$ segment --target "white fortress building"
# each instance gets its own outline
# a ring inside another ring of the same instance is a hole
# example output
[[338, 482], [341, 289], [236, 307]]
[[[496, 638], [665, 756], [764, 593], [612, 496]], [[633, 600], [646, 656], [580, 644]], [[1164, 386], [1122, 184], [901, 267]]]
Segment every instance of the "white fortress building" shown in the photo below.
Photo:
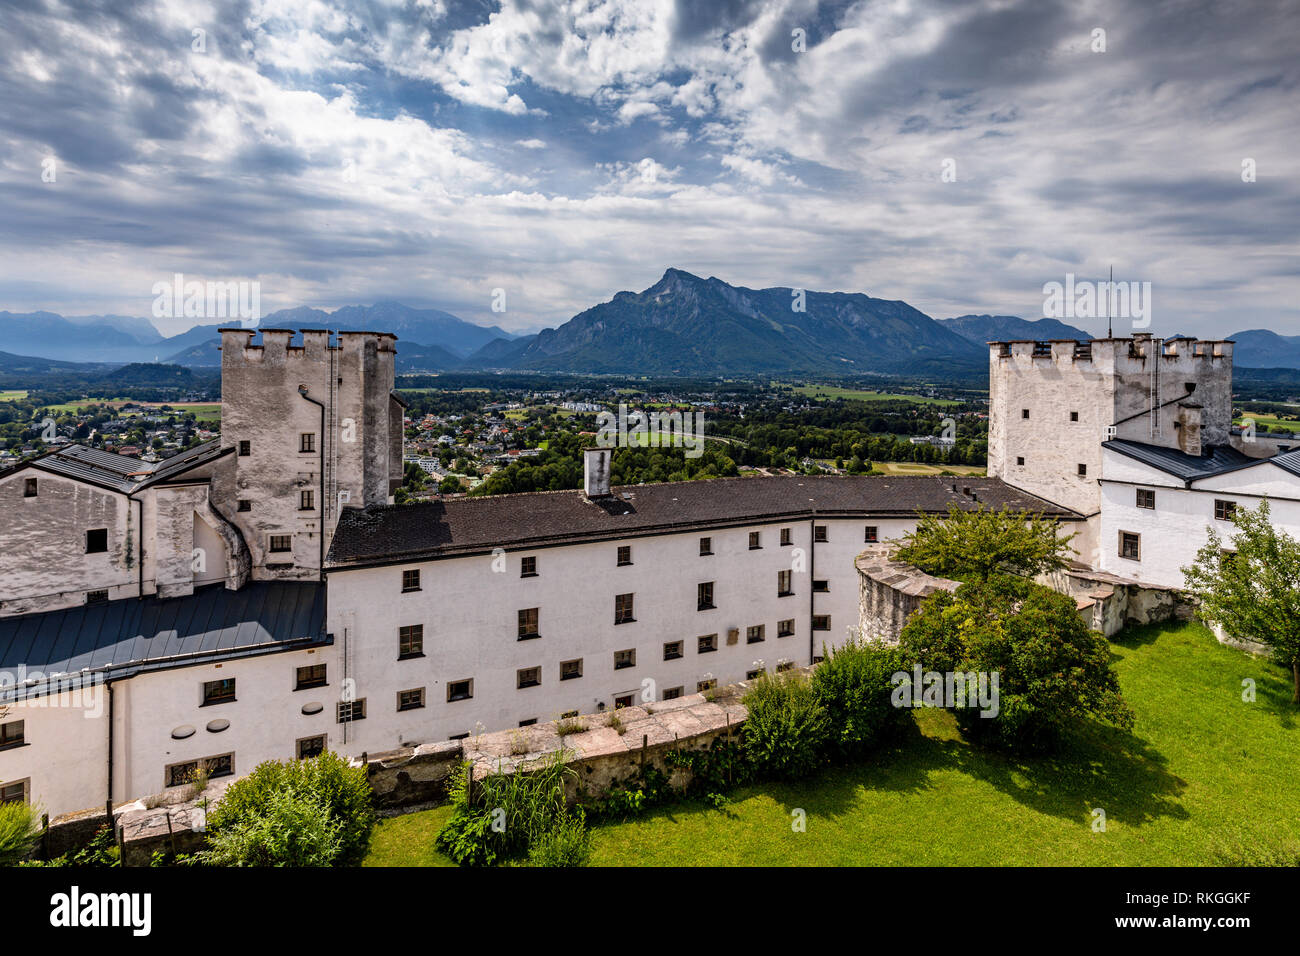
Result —
[[51, 816], [123, 803], [185, 783], [195, 769], [240, 776], [264, 760], [299, 757], [330, 749], [353, 757], [676, 696], [815, 661], [855, 632], [859, 618], [858, 554], [913, 529], [918, 514], [985, 506], [1042, 512], [1076, 533], [1078, 587], [1178, 588], [1182, 567], [1232, 508], [1270, 498], [1277, 522], [1300, 529], [1300, 455], [1246, 441], [1231, 428], [1231, 343], [1125, 339], [992, 343], [989, 477], [778, 477], [610, 487], [609, 449], [587, 452], [584, 489], [392, 505], [402, 473], [403, 404], [394, 391], [395, 337], [373, 333], [288, 332], [223, 329], [222, 438], [154, 465], [71, 445], [0, 474], [0, 798], [38, 802]]

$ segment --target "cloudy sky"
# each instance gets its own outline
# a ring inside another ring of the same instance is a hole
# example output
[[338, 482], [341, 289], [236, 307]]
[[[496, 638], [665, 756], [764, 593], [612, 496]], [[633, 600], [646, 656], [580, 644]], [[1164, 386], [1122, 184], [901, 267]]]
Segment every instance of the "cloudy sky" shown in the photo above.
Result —
[[[140, 3], [3, 0], [0, 55], [0, 309], [150, 315], [153, 285], [179, 271], [191, 279], [260, 281], [263, 310], [397, 300], [520, 331], [556, 324], [620, 290], [651, 286], [669, 265], [743, 285], [855, 291], [906, 301], [936, 317], [979, 312], [1042, 316], [1044, 283], [1075, 276], [1152, 282], [1154, 332], [1217, 335], [1259, 326], [1300, 335], [1300, 4], [1017, 0], [851, 2], [708, 0], [253, 0]], [[496, 288], [505, 289], [506, 312], [490, 311]]]

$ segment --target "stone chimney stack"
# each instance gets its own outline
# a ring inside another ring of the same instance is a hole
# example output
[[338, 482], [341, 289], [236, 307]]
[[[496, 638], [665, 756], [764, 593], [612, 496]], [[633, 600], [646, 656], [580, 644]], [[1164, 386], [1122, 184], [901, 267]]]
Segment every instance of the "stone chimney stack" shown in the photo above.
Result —
[[604, 448], [587, 448], [584, 453], [584, 493], [590, 499], [610, 496], [611, 478], [612, 449]]

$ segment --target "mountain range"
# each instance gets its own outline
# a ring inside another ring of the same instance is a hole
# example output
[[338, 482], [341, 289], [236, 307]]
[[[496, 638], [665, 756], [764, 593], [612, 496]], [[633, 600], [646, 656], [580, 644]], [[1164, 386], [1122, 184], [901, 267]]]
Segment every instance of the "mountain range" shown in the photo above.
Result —
[[[392, 301], [345, 306], [330, 312], [304, 306], [270, 313], [260, 321], [260, 328], [315, 328], [392, 332], [398, 336], [397, 371], [500, 370], [582, 373], [633, 373], [663, 376], [810, 375], [841, 377], [871, 373], [960, 378], [987, 372], [987, 342], [1011, 339], [1089, 339], [1089, 332], [1053, 319], [1030, 320], [1008, 315], [968, 315], [936, 320], [903, 301], [875, 298], [863, 293], [824, 292], [778, 287], [753, 290], [670, 267], [658, 282], [641, 292], [622, 291], [556, 327], [518, 337], [495, 326], [483, 327], [437, 309], [415, 309]], [[110, 315], [66, 317], [49, 312], [18, 314], [0, 311], [0, 330], [10, 361], [21, 358], [35, 368], [42, 362], [163, 362], [195, 368], [216, 368], [220, 363], [218, 327], [234, 321], [198, 327], [164, 338], [147, 319]], [[1236, 342], [1235, 365], [1248, 368], [1300, 368], [1300, 336], [1282, 336], [1266, 330], [1248, 330], [1231, 336]]]

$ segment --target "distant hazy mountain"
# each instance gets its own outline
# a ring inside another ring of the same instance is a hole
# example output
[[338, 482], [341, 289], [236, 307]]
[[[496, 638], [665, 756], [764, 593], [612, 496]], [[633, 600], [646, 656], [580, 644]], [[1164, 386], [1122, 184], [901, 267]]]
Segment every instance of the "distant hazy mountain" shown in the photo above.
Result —
[[61, 372], [94, 374], [102, 371], [104, 367], [97, 364], [68, 362], [39, 357], [20, 355], [0, 351], [0, 373], [25, 374], [41, 375], [53, 372]]
[[463, 363], [462, 359], [445, 349], [435, 345], [424, 346], [405, 343], [399, 339], [397, 346], [396, 369], [399, 373], [408, 372], [441, 371], [460, 367]]
[[1238, 332], [1227, 337], [1236, 343], [1234, 347], [1234, 366], [1250, 368], [1300, 368], [1300, 336], [1283, 336], [1268, 330], [1257, 329]]
[[[497, 338], [509, 339], [514, 337], [497, 326], [482, 327], [437, 309], [414, 309], [395, 302], [382, 302], [369, 306], [345, 306], [332, 313], [328, 318], [330, 328], [347, 331], [385, 331], [397, 335], [399, 352], [403, 341], [420, 345], [440, 347], [459, 357], [464, 357]], [[288, 324], [281, 319], [281, 312], [267, 316], [265, 322]]]
[[494, 356], [501, 367], [535, 370], [582, 372], [635, 372], [672, 375], [783, 374], [789, 373], [848, 374], [867, 371], [933, 373], [978, 367], [987, 361], [986, 352], [904, 302], [878, 299], [859, 293], [803, 292], [803, 312], [793, 308], [799, 299], [788, 286], [758, 290], [732, 286], [716, 278], [704, 279], [680, 270], [669, 268], [659, 282], [642, 292], [619, 292], [611, 300], [584, 311], [560, 327], [514, 342], [491, 345], [490, 354], [476, 353], [466, 364], [478, 364]]
[[1028, 320], [1014, 316], [990, 315], [965, 315], [958, 317], [937, 320], [939, 324], [972, 342], [982, 346], [991, 341], [1073, 339], [1087, 340], [1094, 337], [1083, 330], [1050, 318]]
[[[112, 317], [115, 321], [97, 321], [105, 317], [85, 317], [70, 319], [52, 312], [16, 313], [0, 310], [0, 339], [11, 353], [72, 362], [125, 362], [152, 359], [152, 344], [121, 328], [120, 317]], [[154, 343], [161, 338], [154, 329]]]

